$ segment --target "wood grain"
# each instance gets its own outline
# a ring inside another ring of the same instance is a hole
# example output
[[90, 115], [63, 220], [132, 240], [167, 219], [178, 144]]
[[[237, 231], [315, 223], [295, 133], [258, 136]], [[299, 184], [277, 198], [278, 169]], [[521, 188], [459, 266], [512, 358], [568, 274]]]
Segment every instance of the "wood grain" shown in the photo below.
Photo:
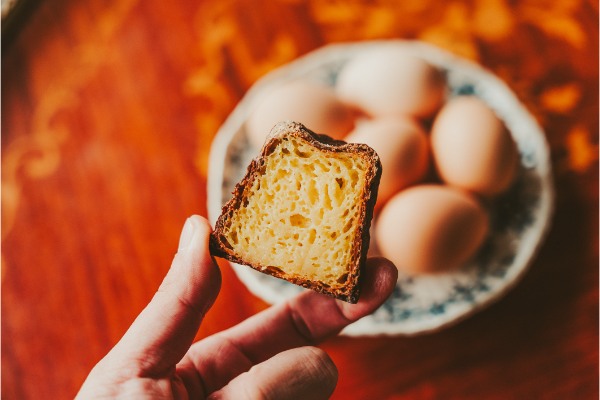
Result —
[[[544, 5], [534, 1], [510, 2], [364, 2], [212, 0], [198, 2], [45, 0], [2, 58], [2, 399], [73, 398], [92, 366], [108, 352], [151, 298], [170, 265], [184, 221], [191, 214], [205, 215], [207, 159], [213, 135], [243, 94], [264, 73], [326, 43], [381, 38], [422, 39], [479, 62], [506, 81], [543, 126], [551, 146], [557, 191], [557, 207], [552, 231], [529, 273], [513, 292], [487, 310], [442, 332], [418, 337], [336, 338], [323, 345], [341, 371], [334, 399], [393, 399], [598, 398], [598, 3], [563, 0]], [[231, 326], [267, 306], [247, 291], [226, 263], [220, 262], [224, 280], [221, 294], [197, 334], [199, 339]]]

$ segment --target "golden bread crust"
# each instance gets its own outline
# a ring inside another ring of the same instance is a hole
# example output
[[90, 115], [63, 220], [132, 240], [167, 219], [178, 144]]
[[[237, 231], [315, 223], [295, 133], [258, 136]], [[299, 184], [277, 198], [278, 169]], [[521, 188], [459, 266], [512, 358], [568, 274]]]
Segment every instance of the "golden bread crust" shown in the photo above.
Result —
[[[217, 222], [214, 231], [211, 235], [209, 245], [211, 254], [239, 264], [247, 265], [259, 271], [347, 302], [354, 303], [358, 302], [360, 293], [361, 273], [364, 268], [370, 241], [370, 227], [382, 170], [381, 163], [378, 156], [374, 150], [366, 145], [353, 143], [349, 144], [343, 141], [335, 140], [325, 135], [317, 134], [311, 131], [298, 122], [284, 121], [277, 124], [270, 133], [260, 153], [249, 165], [245, 176], [235, 187], [232, 199], [222, 209], [222, 213]], [[368, 166], [365, 182], [360, 198], [360, 209], [356, 232], [352, 249], [351, 262], [346, 280], [342, 287], [334, 288], [322, 282], [291, 277], [280, 269], [274, 266], [256, 265], [239, 257], [223, 235], [235, 211], [245, 206], [245, 196], [256, 178], [260, 175], [266, 159], [271, 154], [282, 139], [289, 136], [297, 137], [307, 142], [316, 149], [325, 153], [349, 153], [362, 158]]]

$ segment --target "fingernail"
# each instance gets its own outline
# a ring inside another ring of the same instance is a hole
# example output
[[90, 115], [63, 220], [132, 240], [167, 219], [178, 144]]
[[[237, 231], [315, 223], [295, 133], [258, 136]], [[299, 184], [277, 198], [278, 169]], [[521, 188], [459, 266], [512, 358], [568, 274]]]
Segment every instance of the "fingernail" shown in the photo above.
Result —
[[178, 249], [178, 251], [182, 250], [186, 248], [190, 245], [195, 229], [195, 228], [190, 218], [188, 218], [185, 223], [181, 234]]

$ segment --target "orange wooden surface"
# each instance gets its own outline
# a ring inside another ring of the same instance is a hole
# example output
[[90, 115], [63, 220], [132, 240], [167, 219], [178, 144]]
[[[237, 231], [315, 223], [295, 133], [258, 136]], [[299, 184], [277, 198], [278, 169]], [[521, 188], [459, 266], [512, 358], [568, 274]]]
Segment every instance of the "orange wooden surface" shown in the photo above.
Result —
[[[527, 1], [362, 1], [340, 2], [320, 0], [166, 2], [154, 0], [99, 1], [45, 0], [2, 60], [2, 399], [60, 399], [73, 397], [94, 364], [113, 346], [156, 291], [171, 262], [185, 218], [194, 213], [205, 215], [207, 162], [210, 143], [220, 124], [254, 81], [268, 71], [326, 43], [381, 38], [419, 38], [481, 63], [505, 80], [544, 127], [551, 147], [558, 202], [553, 228], [531, 270], [509, 296], [479, 314], [444, 331], [415, 338], [337, 338], [322, 345], [341, 371], [334, 399], [507, 399], [582, 399], [598, 397], [598, 2], [593, 0]], [[220, 262], [224, 278], [221, 294], [198, 333], [199, 338], [229, 327], [267, 306], [247, 291], [226, 263]]]

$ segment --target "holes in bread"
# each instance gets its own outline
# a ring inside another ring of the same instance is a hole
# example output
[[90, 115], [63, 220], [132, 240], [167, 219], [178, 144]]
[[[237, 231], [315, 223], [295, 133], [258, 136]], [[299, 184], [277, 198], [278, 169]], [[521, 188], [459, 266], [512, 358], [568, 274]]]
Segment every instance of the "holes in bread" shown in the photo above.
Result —
[[307, 165], [306, 164], [304, 165], [302, 170], [308, 177], [312, 177], [313, 178], [318, 177], [317, 173], [315, 171], [315, 167], [312, 163]]
[[272, 191], [269, 191], [264, 193], [264, 198], [266, 203], [271, 203], [274, 201], [275, 195]]
[[310, 224], [311, 223], [311, 219], [303, 216], [299, 214], [295, 214], [291, 216], [290, 217], [290, 222], [292, 226], [303, 228], [307, 228]]
[[332, 163], [328, 162], [328, 166], [327, 166], [320, 162], [320, 160], [316, 159], [314, 162], [315, 165], [319, 166], [322, 171], [326, 172], [330, 172], [330, 170], [329, 166], [331, 166], [331, 164]]
[[298, 157], [303, 158], [308, 158], [310, 157], [310, 153], [306, 152], [303, 152], [296, 148], [295, 150], [294, 148], [294, 152]]
[[345, 194], [343, 190], [339, 187], [339, 183], [333, 185], [332, 195], [334, 202], [334, 206], [339, 208], [342, 204], [345, 198]]
[[359, 181], [359, 175], [357, 171], [355, 170], [351, 170], [349, 174], [351, 179], [351, 185], [354, 190]]
[[316, 231], [315, 229], [311, 229], [309, 233], [309, 237], [308, 240], [310, 244], [314, 244], [316, 236]]
[[344, 227], [342, 232], [345, 233], [347, 233], [350, 229], [351, 228], [354, 221], [354, 218], [350, 218], [350, 219], [346, 224]]
[[308, 188], [307, 192], [308, 198], [311, 204], [311, 205], [315, 205], [319, 200], [319, 192], [316, 187], [316, 183], [315, 179], [310, 179], [308, 183]]
[[337, 282], [341, 284], [345, 284], [347, 280], [349, 275], [347, 273], [342, 275], [337, 279]]
[[326, 184], [325, 186], [324, 195], [324, 207], [329, 210], [333, 210], [333, 209], [330, 196], [329, 193], [329, 185]]

